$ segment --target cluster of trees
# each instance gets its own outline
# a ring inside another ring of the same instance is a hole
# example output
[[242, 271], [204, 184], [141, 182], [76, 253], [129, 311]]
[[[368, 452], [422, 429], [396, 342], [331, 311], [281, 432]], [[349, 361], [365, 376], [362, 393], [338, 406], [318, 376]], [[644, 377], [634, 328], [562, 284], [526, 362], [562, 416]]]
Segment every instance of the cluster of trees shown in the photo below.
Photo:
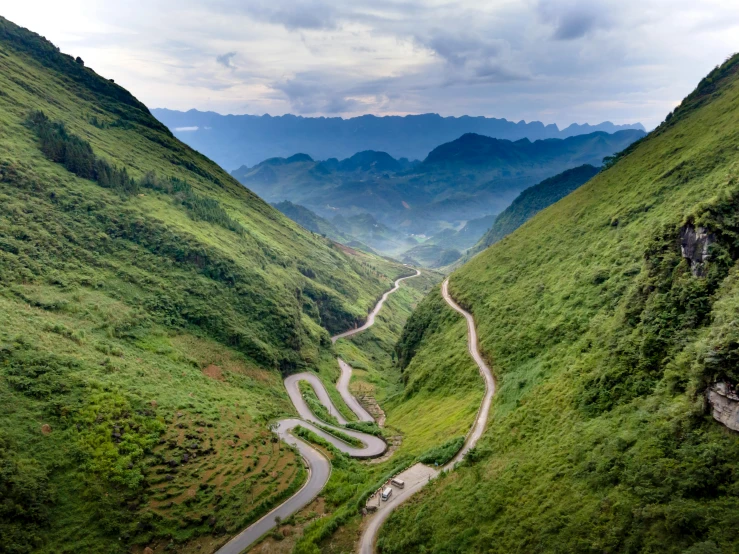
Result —
[[50, 160], [61, 164], [69, 171], [82, 178], [93, 180], [103, 187], [113, 189], [125, 196], [137, 194], [141, 188], [147, 188], [172, 195], [176, 203], [184, 207], [193, 219], [213, 223], [242, 235], [246, 232], [243, 226], [229, 216], [217, 200], [196, 194], [189, 183], [176, 177], [160, 178], [153, 172], [148, 172], [140, 182], [130, 177], [125, 167], [120, 168], [95, 155], [90, 143], [68, 131], [64, 123], [52, 121], [41, 111], [34, 111], [27, 118], [27, 125], [34, 130], [39, 138], [41, 151]]
[[41, 111], [34, 111], [29, 116], [27, 121], [29, 126], [35, 131], [39, 139], [41, 151], [50, 160], [63, 165], [69, 171], [80, 177], [96, 181], [101, 186], [114, 189], [126, 195], [131, 195], [138, 192], [138, 183], [128, 175], [127, 169], [113, 166], [104, 159], [96, 157], [89, 142], [69, 132], [63, 122], [53, 122]]
[[147, 188], [172, 195], [176, 203], [186, 208], [193, 219], [205, 221], [219, 225], [241, 235], [246, 234], [243, 226], [232, 218], [228, 214], [218, 201], [212, 198], [201, 196], [195, 193], [191, 185], [186, 181], [176, 177], [160, 178], [153, 172], [148, 172], [141, 181], [141, 186]]

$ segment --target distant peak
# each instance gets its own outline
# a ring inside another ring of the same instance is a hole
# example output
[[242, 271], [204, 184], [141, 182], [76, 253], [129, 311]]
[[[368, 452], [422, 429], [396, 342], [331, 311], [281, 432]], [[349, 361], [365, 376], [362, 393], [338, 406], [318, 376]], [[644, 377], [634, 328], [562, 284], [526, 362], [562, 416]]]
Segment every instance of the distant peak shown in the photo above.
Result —
[[314, 162], [313, 158], [309, 155], [304, 153], [298, 153], [291, 156], [286, 159], [286, 163], [305, 162]]

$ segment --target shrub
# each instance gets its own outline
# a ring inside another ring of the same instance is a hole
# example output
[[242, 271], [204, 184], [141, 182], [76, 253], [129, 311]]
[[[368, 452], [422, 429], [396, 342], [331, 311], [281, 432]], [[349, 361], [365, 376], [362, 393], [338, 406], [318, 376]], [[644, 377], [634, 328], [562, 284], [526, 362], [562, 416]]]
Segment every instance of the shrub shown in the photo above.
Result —
[[464, 444], [465, 437], [461, 436], [452, 439], [437, 447], [431, 449], [419, 457], [419, 462], [430, 465], [443, 465], [447, 463], [457, 454]]

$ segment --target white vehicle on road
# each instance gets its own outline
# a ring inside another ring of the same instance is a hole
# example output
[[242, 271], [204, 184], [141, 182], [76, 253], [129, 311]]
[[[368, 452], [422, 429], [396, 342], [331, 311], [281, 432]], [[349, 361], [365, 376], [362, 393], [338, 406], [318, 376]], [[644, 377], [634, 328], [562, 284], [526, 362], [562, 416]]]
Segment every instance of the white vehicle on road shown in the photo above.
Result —
[[382, 491], [381, 495], [382, 501], [387, 501], [392, 495], [393, 490], [391, 487], [387, 487]]
[[395, 486], [401, 489], [405, 488], [405, 482], [401, 479], [397, 478], [393, 478], [391, 481], [391, 485]]

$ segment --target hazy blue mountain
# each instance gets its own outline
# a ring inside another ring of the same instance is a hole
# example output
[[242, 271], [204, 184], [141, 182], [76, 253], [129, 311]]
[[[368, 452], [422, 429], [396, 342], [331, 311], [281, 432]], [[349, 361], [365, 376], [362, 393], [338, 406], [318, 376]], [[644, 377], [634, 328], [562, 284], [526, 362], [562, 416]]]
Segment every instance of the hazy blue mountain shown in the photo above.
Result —
[[496, 215], [488, 215], [468, 221], [460, 230], [449, 228], [443, 230], [429, 238], [424, 244], [432, 245], [436, 245], [444, 249], [450, 249], [465, 250], [470, 248], [475, 245], [478, 241], [491, 227], [496, 219]]
[[320, 234], [338, 242], [348, 242], [354, 239], [345, 235], [335, 227], [332, 223], [316, 214], [312, 211], [305, 207], [288, 201], [272, 204], [272, 206], [297, 223], [306, 229], [315, 233]]
[[[393, 256], [397, 256], [409, 248], [415, 245], [416, 241], [402, 233], [379, 222], [370, 213], [361, 213], [354, 215], [346, 216], [339, 214], [335, 215], [331, 222], [341, 233], [369, 246], [374, 250]], [[348, 240], [345, 244], [351, 245]]]
[[[560, 139], [548, 139], [539, 141], [495, 139], [475, 134], [467, 134], [434, 149], [422, 162], [415, 164], [393, 158], [385, 152], [364, 151], [343, 160], [332, 159], [317, 161], [305, 154], [282, 158], [271, 158], [252, 167], [243, 166], [231, 174], [270, 203], [287, 201], [304, 206], [331, 222], [338, 215], [346, 218], [368, 213], [379, 223], [397, 234], [393, 237], [388, 231], [372, 234], [372, 226], [365, 227], [365, 235], [348, 232], [373, 248], [397, 254], [403, 236], [420, 235], [431, 236], [447, 228], [459, 229], [469, 221], [501, 212], [526, 188], [570, 168], [585, 164], [600, 165], [602, 159], [622, 150], [645, 134], [641, 130], [626, 130], [611, 134], [600, 132]], [[466, 245], [449, 245], [463, 251], [476, 241], [468, 240]], [[372, 240], [381, 237], [383, 245]]]
[[462, 254], [458, 249], [448, 248], [433, 244], [428, 244], [424, 243], [416, 246], [404, 253], [400, 260], [404, 263], [433, 268], [439, 268], [453, 263], [460, 259]]
[[[351, 247], [371, 253], [377, 253], [374, 249], [347, 232], [342, 232], [331, 222], [303, 206], [292, 203], [288, 201], [283, 201], [272, 205], [285, 215], [306, 229]], [[347, 221], [339, 216], [339, 221], [345, 230], [357, 232], [361, 236], [368, 236], [372, 239], [377, 233], [379, 242], [383, 243], [382, 233], [386, 232], [395, 235], [391, 230], [384, 228], [378, 230], [376, 224], [369, 214], [363, 214], [367, 217], [358, 216]]]
[[537, 140], [549, 138], [563, 138], [600, 131], [611, 133], [626, 129], [645, 130], [641, 124], [621, 125], [605, 122], [594, 125], [571, 125], [564, 129], [538, 122], [514, 122], [504, 119], [480, 117], [442, 117], [437, 114], [380, 117], [369, 115], [345, 119], [338, 117], [306, 117], [291, 115], [278, 116], [228, 115], [192, 110], [185, 112], [154, 108], [151, 112], [180, 139], [229, 170], [245, 165], [250, 166], [268, 158], [289, 156], [297, 152], [304, 152], [316, 159], [348, 158], [357, 152], [372, 150], [386, 152], [394, 158], [423, 159], [437, 145], [451, 141], [466, 133], [472, 133], [515, 141], [522, 138]]

